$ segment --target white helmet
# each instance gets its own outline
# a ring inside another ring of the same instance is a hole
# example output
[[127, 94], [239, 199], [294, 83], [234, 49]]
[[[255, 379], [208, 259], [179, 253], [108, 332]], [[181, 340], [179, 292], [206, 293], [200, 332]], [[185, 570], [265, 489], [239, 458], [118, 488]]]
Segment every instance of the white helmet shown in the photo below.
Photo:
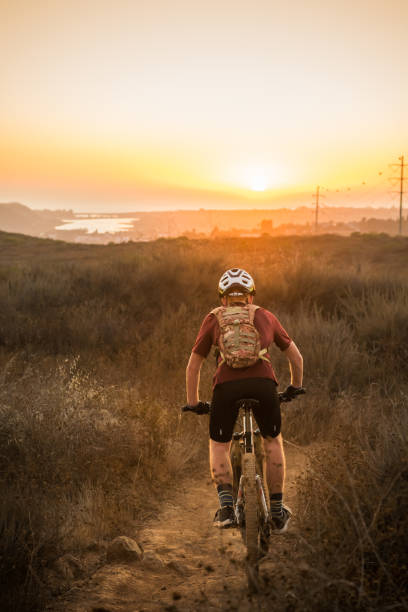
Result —
[[219, 296], [221, 297], [231, 292], [231, 290], [236, 288], [240, 290], [240, 292], [246, 293], [255, 294], [255, 284], [253, 279], [245, 270], [237, 268], [233, 268], [226, 271], [219, 280], [218, 289]]

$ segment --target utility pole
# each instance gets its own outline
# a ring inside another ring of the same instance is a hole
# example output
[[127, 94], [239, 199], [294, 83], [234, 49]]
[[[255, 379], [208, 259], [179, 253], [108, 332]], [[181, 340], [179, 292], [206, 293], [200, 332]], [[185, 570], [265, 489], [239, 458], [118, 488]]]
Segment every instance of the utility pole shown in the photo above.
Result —
[[320, 186], [318, 185], [316, 189], [316, 193], [314, 194], [315, 198], [315, 231], [317, 234], [318, 228], [318, 222], [319, 202], [319, 198]]
[[399, 233], [401, 236], [402, 232], [402, 213], [403, 197], [404, 175], [404, 156], [402, 155], [399, 159], [401, 163], [400, 168], [400, 204], [399, 225]]
[[404, 181], [408, 180], [404, 176], [404, 168], [408, 166], [408, 164], [404, 164], [404, 155], [398, 158], [400, 162], [399, 164], [391, 164], [390, 167], [399, 167], [400, 171], [400, 177], [392, 177], [391, 180], [399, 180], [399, 186], [400, 184], [399, 193], [399, 234], [402, 235], [402, 217], [403, 205], [404, 185]]

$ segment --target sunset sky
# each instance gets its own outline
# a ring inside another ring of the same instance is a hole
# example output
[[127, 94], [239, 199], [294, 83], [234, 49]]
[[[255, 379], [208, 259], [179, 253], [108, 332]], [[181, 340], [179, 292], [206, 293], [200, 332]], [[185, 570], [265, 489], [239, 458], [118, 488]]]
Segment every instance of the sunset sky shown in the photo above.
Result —
[[118, 0], [53, 0], [0, 0], [1, 95], [0, 100], [0, 202], [18, 201], [34, 208], [72, 208], [78, 211], [118, 211], [187, 208], [240, 208], [311, 204], [316, 184], [322, 185], [328, 205], [397, 204], [390, 177], [397, 173], [387, 166], [405, 153], [408, 162], [408, 0], [314, 0], [270, 1]]

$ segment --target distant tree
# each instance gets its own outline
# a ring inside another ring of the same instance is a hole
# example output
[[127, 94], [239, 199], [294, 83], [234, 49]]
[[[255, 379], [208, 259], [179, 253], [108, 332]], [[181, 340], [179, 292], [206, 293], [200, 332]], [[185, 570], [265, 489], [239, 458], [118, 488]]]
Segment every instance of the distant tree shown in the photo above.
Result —
[[263, 219], [260, 224], [260, 230], [262, 234], [271, 234], [273, 231], [273, 221], [269, 219]]

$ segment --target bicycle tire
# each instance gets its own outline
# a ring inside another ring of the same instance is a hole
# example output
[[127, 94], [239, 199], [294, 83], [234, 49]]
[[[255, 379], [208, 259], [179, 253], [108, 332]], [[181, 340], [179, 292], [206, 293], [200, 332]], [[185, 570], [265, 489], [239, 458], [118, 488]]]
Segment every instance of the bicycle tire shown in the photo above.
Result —
[[252, 453], [245, 453], [242, 459], [242, 471], [244, 478], [245, 519], [245, 542], [247, 550], [247, 559], [250, 566], [255, 567], [258, 561], [259, 552], [258, 548], [259, 534], [258, 503], [258, 494], [256, 484], [256, 474], [255, 455]]
[[236, 503], [240, 478], [242, 470], [241, 463], [242, 459], [241, 457], [242, 453], [237, 440], [233, 440], [231, 446], [230, 453], [230, 457], [233, 475], [233, 493], [234, 503]]

